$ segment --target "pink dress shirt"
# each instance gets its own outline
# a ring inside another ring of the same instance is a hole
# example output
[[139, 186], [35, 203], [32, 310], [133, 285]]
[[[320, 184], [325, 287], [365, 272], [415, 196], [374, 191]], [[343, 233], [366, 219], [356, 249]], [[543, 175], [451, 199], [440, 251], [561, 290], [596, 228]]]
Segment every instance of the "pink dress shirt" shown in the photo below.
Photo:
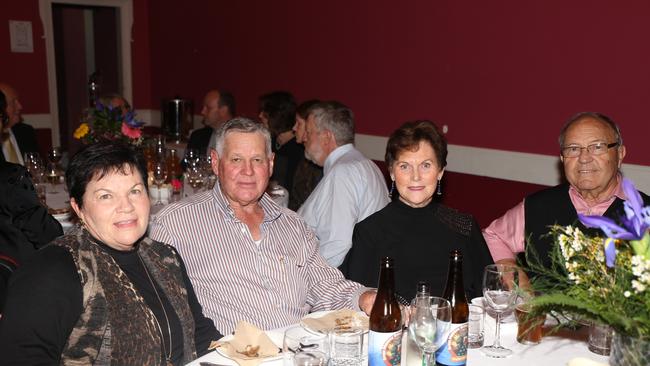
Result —
[[[502, 259], [514, 259], [516, 254], [524, 251], [525, 235], [525, 227], [524, 200], [509, 210], [501, 217], [493, 221], [488, 227], [483, 230], [483, 235], [487, 244], [493, 259], [495, 262]], [[592, 206], [589, 205], [572, 185], [569, 189], [569, 195], [573, 205], [578, 214], [587, 215], [597, 215], [602, 216], [617, 197], [622, 199], [626, 199], [621, 186], [621, 177], [619, 176], [614, 190], [612, 195], [604, 200]]]

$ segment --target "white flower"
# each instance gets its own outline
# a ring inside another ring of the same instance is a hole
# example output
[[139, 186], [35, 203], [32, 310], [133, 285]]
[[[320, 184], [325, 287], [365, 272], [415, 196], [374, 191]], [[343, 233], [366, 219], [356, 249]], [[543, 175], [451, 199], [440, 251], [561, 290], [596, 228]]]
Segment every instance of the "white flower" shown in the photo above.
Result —
[[632, 286], [635, 290], [636, 293], [639, 293], [645, 291], [646, 287], [646, 285], [636, 280], [632, 280]]
[[631, 295], [630, 291], [625, 291], [624, 293], [624, 297], [629, 298]]

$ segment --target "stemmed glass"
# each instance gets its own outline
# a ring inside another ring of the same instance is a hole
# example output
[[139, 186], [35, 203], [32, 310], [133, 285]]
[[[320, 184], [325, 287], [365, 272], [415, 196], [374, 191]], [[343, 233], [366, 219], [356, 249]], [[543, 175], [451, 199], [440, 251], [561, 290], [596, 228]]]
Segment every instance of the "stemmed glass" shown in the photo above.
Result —
[[189, 168], [190, 164], [191, 163], [197, 161], [199, 157], [199, 154], [197, 149], [190, 149], [192, 148], [185, 150], [185, 154], [182, 160], [182, 167], [187, 170]]
[[26, 152], [24, 157], [24, 161], [25, 167], [30, 174], [34, 183], [41, 183], [44, 172], [44, 166], [39, 154], [36, 152]]
[[204, 168], [200, 161], [193, 160], [195, 161], [190, 161], [186, 171], [188, 183], [193, 189], [193, 194], [197, 193], [203, 186], [205, 182], [206, 178], [204, 172]]
[[495, 337], [493, 345], [483, 347], [482, 351], [489, 357], [501, 358], [506, 357], [512, 354], [512, 350], [503, 347], [500, 343], [500, 329], [501, 317], [503, 313], [513, 308], [517, 297], [518, 273], [518, 269], [515, 265], [499, 264], [493, 264], [485, 267], [483, 281], [483, 294], [487, 304], [496, 313], [496, 318]]
[[165, 182], [168, 176], [167, 164], [165, 160], [160, 159], [154, 164], [153, 177], [156, 184], [158, 189], [158, 196], [155, 205], [162, 204], [160, 191], [163, 183]]
[[284, 361], [284, 365], [320, 365], [324, 366], [328, 364], [329, 358], [329, 346], [328, 337], [326, 334], [307, 332], [302, 326], [298, 325], [289, 328], [285, 331], [283, 341], [283, 348], [282, 352]]
[[62, 157], [62, 153], [60, 147], [53, 147], [48, 153], [48, 158], [49, 162], [46, 171], [46, 175], [48, 182], [52, 185], [52, 189], [51, 193], [55, 194], [60, 192], [57, 189], [57, 185], [61, 183], [61, 174], [60, 169], [58, 165]]
[[429, 296], [420, 296], [412, 300], [410, 308], [410, 313], [408, 329], [410, 337], [417, 345], [423, 353], [422, 365], [431, 366], [435, 365], [435, 352], [445, 340], [448, 332], [451, 320], [451, 306], [448, 300], [439, 297]]

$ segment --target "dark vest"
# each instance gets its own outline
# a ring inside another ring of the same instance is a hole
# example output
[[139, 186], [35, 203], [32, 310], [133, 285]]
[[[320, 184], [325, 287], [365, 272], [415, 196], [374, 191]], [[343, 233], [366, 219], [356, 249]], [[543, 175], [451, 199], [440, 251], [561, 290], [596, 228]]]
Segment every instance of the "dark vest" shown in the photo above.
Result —
[[[548, 235], [549, 227], [555, 224], [563, 226], [572, 225], [580, 228], [585, 234], [593, 236], [605, 236], [599, 228], [586, 228], [578, 219], [576, 210], [571, 201], [569, 194], [569, 184], [562, 184], [532, 194], [526, 197], [524, 202], [525, 210], [525, 237], [527, 246], [532, 245], [541, 262], [546, 268], [550, 268], [550, 253], [554, 244], [553, 236]], [[617, 221], [624, 215], [623, 200], [617, 197], [603, 215]], [[646, 205], [650, 203], [650, 197], [640, 192], [642, 198]]]
[[[61, 365], [89, 364], [96, 365], [162, 365], [164, 361], [159, 330], [154, 315], [129, 279], [122, 271], [112, 257], [91, 240], [86, 231], [75, 229], [68, 234], [53, 241], [51, 245], [57, 245], [68, 249], [72, 256], [81, 280], [83, 295], [83, 312], [74, 327], [62, 352]], [[158, 283], [169, 300], [177, 314], [183, 327], [184, 353], [183, 362], [187, 363], [196, 358], [194, 339], [194, 322], [188, 302], [186, 289], [183, 282], [179, 259], [174, 249], [167, 245], [144, 238], [139, 243], [138, 252], [154, 280]]]

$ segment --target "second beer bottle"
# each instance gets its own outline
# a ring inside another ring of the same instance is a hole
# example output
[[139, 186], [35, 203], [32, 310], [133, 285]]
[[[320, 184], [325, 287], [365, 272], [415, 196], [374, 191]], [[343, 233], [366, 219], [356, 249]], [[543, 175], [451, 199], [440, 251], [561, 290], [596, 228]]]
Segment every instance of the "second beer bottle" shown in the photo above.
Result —
[[395, 293], [393, 259], [388, 257], [381, 258], [380, 267], [379, 280], [377, 294], [372, 308], [369, 321], [369, 331], [368, 360], [369, 366], [390, 365], [401, 365], [401, 346], [402, 318], [399, 304], [396, 298]]
[[469, 309], [467, 300], [464, 289], [462, 263], [462, 254], [460, 250], [455, 249], [450, 252], [448, 277], [445, 289], [442, 297], [446, 299], [450, 302], [452, 309], [452, 322], [447, 340], [436, 352], [436, 360], [437, 364], [449, 366], [465, 365], [467, 357], [468, 331], [468, 321]]

